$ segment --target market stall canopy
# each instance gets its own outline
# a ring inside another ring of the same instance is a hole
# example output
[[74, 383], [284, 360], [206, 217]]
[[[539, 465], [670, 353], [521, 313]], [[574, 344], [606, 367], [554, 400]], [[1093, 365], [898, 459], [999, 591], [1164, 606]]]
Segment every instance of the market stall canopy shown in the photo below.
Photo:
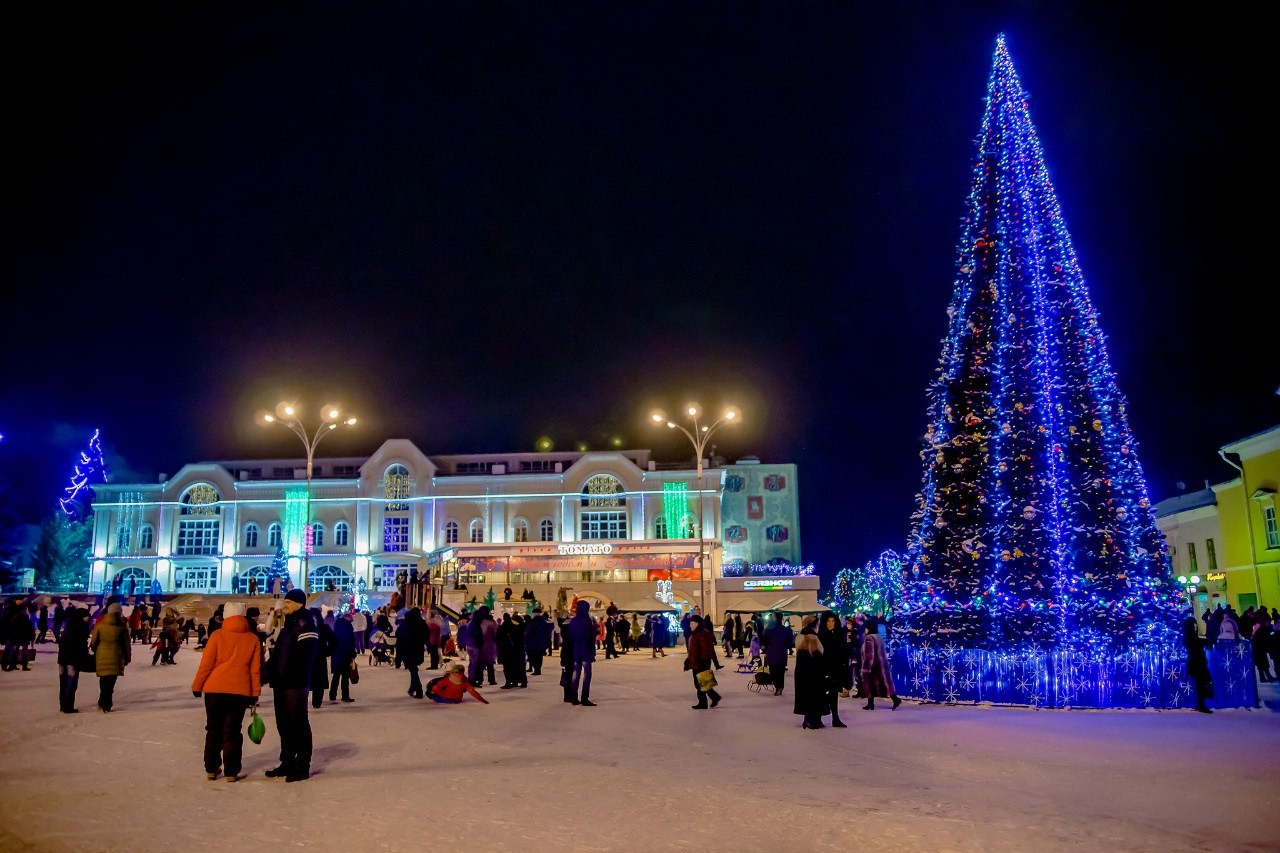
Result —
[[819, 602], [815, 591], [805, 590], [766, 605], [759, 604], [760, 597], [748, 595], [721, 596], [721, 612], [730, 613], [764, 613], [776, 611], [784, 615], [796, 615], [821, 612], [828, 609]]
[[633, 596], [615, 599], [613, 602], [621, 613], [655, 613], [676, 612], [679, 608], [665, 603], [652, 596]]

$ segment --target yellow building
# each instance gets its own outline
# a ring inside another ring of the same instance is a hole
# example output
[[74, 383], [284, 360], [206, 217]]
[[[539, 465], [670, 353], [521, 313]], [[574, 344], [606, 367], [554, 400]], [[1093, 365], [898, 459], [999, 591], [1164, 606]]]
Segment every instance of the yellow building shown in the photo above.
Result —
[[1262, 603], [1269, 608], [1280, 608], [1280, 528], [1278, 520], [1277, 492], [1280, 488], [1280, 425], [1270, 429], [1226, 445], [1219, 450], [1219, 456], [1241, 474], [1233, 480], [1213, 486], [1221, 535], [1221, 550], [1216, 556], [1217, 567], [1223, 573], [1228, 600], [1239, 612]]

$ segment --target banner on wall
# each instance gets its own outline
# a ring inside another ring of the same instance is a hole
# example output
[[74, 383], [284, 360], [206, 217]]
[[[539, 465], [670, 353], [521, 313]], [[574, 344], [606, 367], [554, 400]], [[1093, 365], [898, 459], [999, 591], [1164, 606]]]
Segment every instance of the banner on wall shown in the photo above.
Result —
[[[503, 557], [469, 557], [465, 559], [478, 573], [497, 572], [601, 571], [630, 570], [649, 570], [651, 579], [655, 571], [666, 579], [669, 571], [675, 573], [674, 577], [685, 579], [697, 579], [696, 555], [630, 554], [626, 555], [595, 555], [573, 556], [544, 555]], [[679, 573], [683, 570], [692, 570], [693, 578], [685, 578]]]

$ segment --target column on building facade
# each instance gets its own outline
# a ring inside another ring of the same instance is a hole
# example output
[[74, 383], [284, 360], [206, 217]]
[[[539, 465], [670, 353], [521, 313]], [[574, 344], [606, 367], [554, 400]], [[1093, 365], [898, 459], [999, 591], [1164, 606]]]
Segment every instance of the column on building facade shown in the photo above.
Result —
[[422, 510], [423, 514], [421, 552], [428, 553], [442, 547], [437, 540], [439, 525], [437, 517], [437, 504], [435, 496], [422, 502]]
[[561, 499], [561, 541], [569, 542], [577, 539], [575, 509], [577, 495], [563, 495]]
[[644, 492], [633, 497], [631, 519], [631, 540], [642, 540], [647, 538], [646, 511], [646, 504], [649, 496]]
[[486, 533], [486, 541], [496, 543], [506, 543], [510, 538], [507, 528], [507, 522], [506, 501], [486, 498], [488, 522], [488, 529]]

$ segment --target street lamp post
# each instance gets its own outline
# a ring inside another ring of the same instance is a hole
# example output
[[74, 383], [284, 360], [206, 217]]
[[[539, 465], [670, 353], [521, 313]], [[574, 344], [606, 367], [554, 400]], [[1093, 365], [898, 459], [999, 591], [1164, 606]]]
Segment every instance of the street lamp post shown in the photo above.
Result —
[[698, 496], [698, 555], [700, 603], [703, 607], [703, 616], [710, 618], [711, 614], [709, 608], [705, 582], [704, 547], [705, 538], [703, 504], [703, 456], [710, 439], [721, 426], [740, 424], [742, 417], [741, 411], [735, 406], [727, 406], [717, 420], [708, 425], [701, 424], [702, 408], [697, 402], [689, 402], [683, 408], [683, 415], [692, 423], [692, 431], [670, 419], [662, 409], [655, 409], [650, 414], [651, 425], [662, 425], [680, 431], [690, 440], [695, 453]]
[[1198, 575], [1192, 575], [1189, 577], [1185, 575], [1178, 576], [1178, 582], [1182, 585], [1188, 597], [1188, 604], [1192, 611], [1193, 615], [1195, 611], [1194, 596], [1198, 589], [1201, 579]]
[[312, 523], [310, 509], [314, 454], [316, 448], [323, 437], [340, 426], [356, 426], [357, 418], [346, 414], [338, 404], [325, 405], [321, 409], [321, 421], [314, 434], [309, 435], [300, 417], [298, 403], [283, 401], [276, 406], [274, 414], [264, 410], [257, 412], [256, 420], [260, 426], [279, 424], [288, 428], [302, 440], [306, 454], [306, 473], [307, 481], [305, 511], [305, 524], [303, 532], [303, 571], [300, 579], [304, 593], [309, 579], [309, 549], [306, 542], [306, 533]]

